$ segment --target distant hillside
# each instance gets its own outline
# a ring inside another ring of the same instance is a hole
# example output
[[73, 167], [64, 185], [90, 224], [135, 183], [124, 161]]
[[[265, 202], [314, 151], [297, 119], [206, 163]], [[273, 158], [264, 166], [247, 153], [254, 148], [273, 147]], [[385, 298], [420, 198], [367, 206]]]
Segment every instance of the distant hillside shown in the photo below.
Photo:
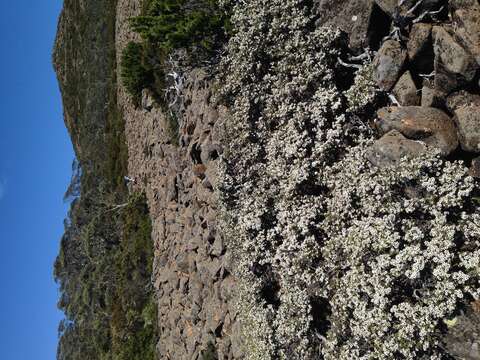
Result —
[[124, 131], [124, 122], [117, 107], [116, 92], [115, 26], [116, 1], [66, 0], [59, 22], [53, 57], [63, 99], [65, 123], [69, 131], [81, 171], [81, 177], [74, 176], [72, 181], [79, 182], [80, 193], [72, 203], [68, 217], [65, 222], [65, 233], [62, 239], [60, 252], [55, 263], [55, 277], [60, 285], [61, 295], [58, 305], [66, 314], [59, 327], [58, 359], [125, 359], [154, 360], [156, 340], [156, 313], [150, 283], [153, 255], [150, 220], [144, 198], [140, 193], [129, 193], [124, 181], [126, 173], [127, 153]]

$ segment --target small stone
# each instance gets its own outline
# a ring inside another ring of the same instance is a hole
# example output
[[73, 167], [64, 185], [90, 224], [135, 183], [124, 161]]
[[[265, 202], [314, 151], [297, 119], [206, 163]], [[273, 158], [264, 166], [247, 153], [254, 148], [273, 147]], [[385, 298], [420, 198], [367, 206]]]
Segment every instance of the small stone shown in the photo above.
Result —
[[213, 258], [208, 264], [208, 268], [212, 279], [216, 278], [217, 276], [220, 271], [222, 265], [219, 259], [217, 258]]
[[480, 106], [465, 106], [458, 109], [454, 112], [455, 115], [454, 120], [457, 125], [458, 131], [458, 136], [461, 148], [465, 151], [476, 153], [480, 153]]
[[404, 107], [389, 107], [380, 109], [377, 113], [378, 119], [375, 125], [383, 135], [393, 129], [397, 130], [409, 139], [420, 140], [428, 146], [440, 149], [442, 155], [446, 156], [453, 152], [458, 146], [458, 140], [454, 123], [446, 113], [439, 109], [416, 106], [408, 106]]
[[381, 89], [385, 91], [390, 91], [397, 81], [406, 59], [407, 55], [406, 51], [403, 50], [399, 42], [392, 40], [386, 40], [383, 44], [376, 56], [374, 60], [374, 78]]
[[420, 97], [417, 92], [417, 89], [409, 71], [406, 71], [400, 78], [395, 86], [393, 90], [393, 94], [394, 94], [396, 98], [402, 106], [415, 106], [420, 104]]
[[223, 253], [224, 249], [224, 245], [222, 237], [219, 235], [217, 235], [213, 244], [211, 254], [215, 256], [219, 256]]
[[[472, 177], [479, 178], [480, 178], [480, 157], [476, 157], [478, 158], [473, 159], [471, 165], [469, 169], [469, 173]], [[480, 314], [480, 302], [478, 305], [478, 311]]]
[[408, 139], [405, 137], [397, 130], [392, 130], [374, 143], [367, 153], [367, 159], [373, 164], [379, 167], [386, 167], [394, 164], [404, 157], [415, 157], [421, 155], [426, 151], [426, 147], [422, 142]]
[[149, 89], [143, 89], [141, 95], [141, 105], [143, 109], [147, 111], [151, 111], [153, 109], [155, 101], [151, 92]]
[[410, 60], [413, 61], [420, 53], [426, 49], [430, 42], [432, 26], [430, 24], [422, 23], [413, 24], [410, 34], [409, 40], [407, 44], [408, 55]]
[[188, 257], [186, 253], [180, 252], [176, 258], [176, 264], [179, 271], [186, 273], [188, 273], [189, 269], [189, 261]]
[[172, 175], [167, 177], [166, 186], [166, 200], [167, 202], [176, 201], [178, 196], [178, 191], [176, 177]]
[[441, 97], [439, 93], [431, 87], [427, 85], [424, 85], [422, 89], [421, 106], [424, 107], [439, 107], [440, 103], [439, 97], [440, 99]]
[[453, 93], [447, 97], [447, 101], [446, 104], [448, 109], [452, 112], [462, 107], [471, 105], [480, 106], [480, 95], [468, 93], [466, 90], [462, 90], [457, 92]]

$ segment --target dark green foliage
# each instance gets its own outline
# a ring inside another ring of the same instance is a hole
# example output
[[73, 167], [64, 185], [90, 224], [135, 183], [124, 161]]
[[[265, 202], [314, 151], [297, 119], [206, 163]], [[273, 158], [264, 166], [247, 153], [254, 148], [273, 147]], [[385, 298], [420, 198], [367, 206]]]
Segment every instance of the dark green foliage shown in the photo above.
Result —
[[153, 78], [152, 69], [148, 68], [144, 65], [144, 52], [142, 44], [130, 42], [126, 47], [122, 54], [121, 65], [121, 74], [123, 83], [127, 90], [131, 95], [135, 103], [138, 105], [140, 101], [142, 90], [150, 86]]
[[151, 225], [144, 195], [134, 194], [129, 197], [126, 205], [113, 211], [111, 206], [95, 206], [88, 215], [83, 212], [84, 203], [82, 198], [72, 206], [70, 223], [62, 240], [61, 251], [55, 264], [55, 277], [60, 284], [62, 296], [58, 306], [65, 312], [66, 317], [59, 330], [61, 335], [58, 358], [67, 360], [80, 358], [97, 359], [154, 360], [157, 335], [156, 308], [150, 281], [153, 259], [153, 244], [151, 238]]
[[131, 19], [132, 28], [141, 35], [144, 40], [157, 46], [167, 53], [174, 49], [196, 47], [208, 51], [213, 50], [214, 45], [226, 37], [226, 31], [229, 27], [228, 17], [219, 8], [216, 1], [212, 0], [153, 0], [148, 4], [145, 15]]
[[153, 244], [151, 238], [151, 224], [144, 196], [138, 194], [131, 197], [129, 204], [121, 213], [122, 230], [123, 238], [119, 248], [115, 255], [115, 264], [117, 280], [117, 291], [112, 313], [116, 313], [111, 322], [113, 337], [112, 341], [113, 351], [116, 359], [135, 360], [146, 360], [155, 359], [155, 353], [157, 321], [156, 306], [153, 299], [150, 281], [153, 263]]
[[168, 56], [176, 49], [186, 49], [188, 53], [188, 61], [191, 65], [195, 65], [204, 60], [212, 61], [215, 57], [214, 52], [224, 43], [231, 28], [228, 15], [217, 4], [217, 0], [148, 0], [143, 3], [143, 15], [130, 19], [132, 29], [141, 35], [143, 40], [141, 44], [130, 43], [126, 48], [122, 56], [122, 77], [123, 83], [137, 105], [142, 89], [147, 88], [153, 92], [163, 108], [167, 107], [163, 100], [163, 95], [167, 80], [165, 74], [172, 69], [165, 69]]
[[217, 351], [214, 344], [211, 341], [208, 345], [207, 349], [202, 352], [201, 359], [204, 360], [218, 360], [218, 356]]
[[178, 146], [179, 142], [179, 138], [178, 133], [179, 125], [177, 117], [176, 119], [176, 114], [173, 112], [168, 112], [167, 115], [167, 134], [169, 138], [174, 145]]

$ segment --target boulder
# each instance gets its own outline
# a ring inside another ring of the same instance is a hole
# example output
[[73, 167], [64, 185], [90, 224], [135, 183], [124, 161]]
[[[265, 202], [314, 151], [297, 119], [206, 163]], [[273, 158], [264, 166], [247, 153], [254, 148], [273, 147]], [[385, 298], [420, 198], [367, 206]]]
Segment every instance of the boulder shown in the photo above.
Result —
[[442, 97], [433, 87], [428, 85], [424, 85], [422, 89], [421, 104], [422, 107], [440, 107], [442, 101], [440, 100]]
[[455, 114], [454, 119], [458, 129], [458, 136], [460, 144], [462, 149], [466, 151], [476, 153], [480, 153], [480, 106], [470, 105], [472, 106], [464, 106], [457, 109], [454, 113]]
[[480, 10], [480, 3], [476, 0], [450, 0], [449, 5], [452, 10], [457, 10], [461, 9], [468, 10]]
[[398, 0], [375, 0], [376, 4], [386, 13], [390, 16], [393, 16], [393, 14], [395, 10], [398, 5]]
[[386, 40], [383, 44], [376, 56], [374, 60], [374, 78], [380, 88], [385, 91], [390, 91], [397, 81], [399, 77], [407, 56], [406, 52], [398, 41], [392, 40]]
[[408, 139], [421, 140], [425, 145], [439, 149], [442, 155], [446, 156], [453, 152], [458, 146], [458, 141], [455, 126], [453, 121], [446, 113], [441, 110], [436, 108], [415, 106], [408, 106], [406, 107], [388, 107], [380, 109], [377, 113], [378, 119], [375, 124], [380, 133], [384, 134], [394, 129], [398, 131]]
[[393, 93], [396, 98], [402, 106], [413, 106], [420, 105], [420, 97], [418, 93], [417, 94], [417, 89], [409, 71], [406, 71], [400, 78], [394, 88]]
[[436, 70], [441, 67], [449, 74], [455, 77], [465, 79], [466, 81], [470, 81], [474, 78], [478, 65], [472, 55], [459, 44], [447, 30], [447, 29], [441, 26], [434, 26], [432, 32], [434, 43], [435, 62]]
[[431, 37], [432, 25], [424, 23], [417, 23], [412, 26], [410, 33], [409, 39], [407, 45], [408, 56], [411, 61], [415, 60], [418, 55], [425, 51], [431, 41]]
[[448, 109], [453, 112], [462, 107], [471, 105], [480, 106], [480, 95], [470, 93], [464, 90], [463, 90], [450, 94], [447, 98], [446, 104]]
[[426, 146], [422, 142], [408, 139], [396, 130], [392, 130], [374, 143], [367, 152], [367, 159], [376, 166], [381, 167], [386, 167], [394, 164], [404, 157], [416, 157], [426, 152]]
[[454, 16], [454, 20], [457, 25], [455, 33], [460, 42], [474, 57], [478, 65], [480, 65], [480, 5], [479, 8], [469, 9], [460, 9], [455, 11]]
[[368, 32], [374, 5], [374, 0], [346, 0], [342, 1], [328, 0], [316, 0], [318, 19], [317, 25], [322, 26], [334, 26], [339, 28], [349, 35], [349, 48], [360, 51], [370, 45], [369, 44]]

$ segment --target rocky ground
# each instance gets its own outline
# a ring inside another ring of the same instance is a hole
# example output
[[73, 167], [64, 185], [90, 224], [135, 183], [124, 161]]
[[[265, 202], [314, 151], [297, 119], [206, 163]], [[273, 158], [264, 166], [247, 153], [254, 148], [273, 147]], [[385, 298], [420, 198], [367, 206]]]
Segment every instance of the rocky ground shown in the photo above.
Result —
[[[212, 343], [217, 350], [219, 359], [235, 359], [240, 357], [235, 338], [236, 314], [229, 307], [234, 282], [229, 270], [230, 262], [222, 238], [216, 230], [217, 200], [215, 191], [216, 183], [216, 163], [222, 150], [218, 140], [219, 111], [211, 103], [211, 80], [205, 72], [199, 69], [185, 75], [183, 116], [180, 121], [178, 146], [172, 139], [165, 116], [145, 91], [141, 108], [135, 108], [123, 88], [118, 89], [119, 103], [126, 122], [125, 129], [129, 152], [128, 174], [136, 181], [133, 187], [146, 192], [153, 225], [153, 237], [155, 245], [155, 259], [153, 277], [158, 302], [160, 339], [157, 347], [160, 359], [198, 359], [205, 349]], [[128, 25], [127, 19], [139, 13], [139, 2], [134, 0], [119, 0], [117, 12], [117, 60], [127, 42], [135, 38]]]

